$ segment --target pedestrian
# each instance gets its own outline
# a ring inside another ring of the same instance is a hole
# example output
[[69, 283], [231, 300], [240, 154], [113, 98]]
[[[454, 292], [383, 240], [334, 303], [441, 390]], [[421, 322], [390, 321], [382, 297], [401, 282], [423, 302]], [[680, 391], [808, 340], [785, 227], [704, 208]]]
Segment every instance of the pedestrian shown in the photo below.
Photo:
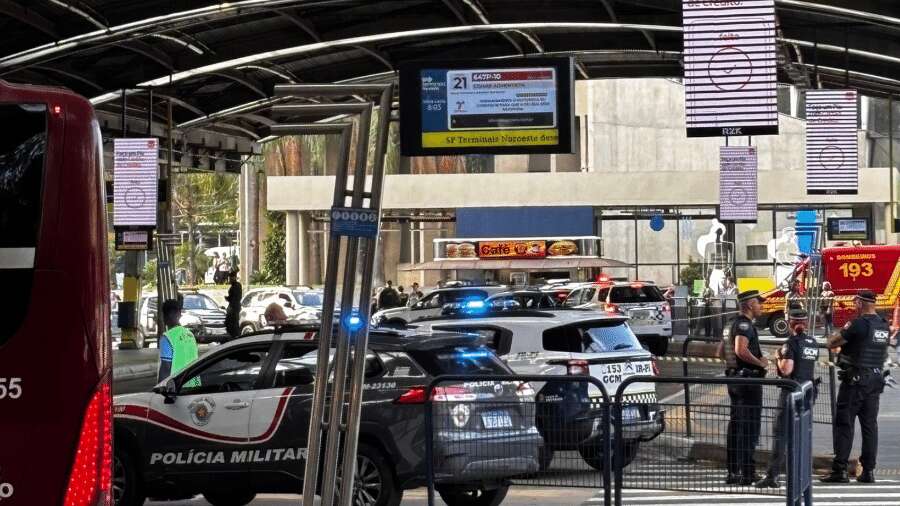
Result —
[[876, 294], [870, 290], [860, 290], [855, 297], [857, 317], [828, 339], [828, 346], [832, 349], [840, 348], [838, 359], [839, 377], [841, 381], [833, 422], [834, 458], [832, 465], [832, 472], [820, 481], [827, 483], [849, 483], [848, 462], [853, 443], [855, 420], [859, 419], [862, 436], [862, 446], [860, 460], [862, 469], [856, 480], [862, 483], [874, 483], [878, 440], [877, 418], [879, 410], [880, 396], [885, 387], [884, 367], [890, 338], [889, 324], [875, 312]]
[[703, 321], [704, 334], [707, 339], [713, 336], [713, 302], [714, 292], [711, 287], [707, 286], [704, 290], [702, 295], [703, 299], [703, 311], [702, 315]]
[[[179, 324], [182, 313], [182, 303], [177, 300], [165, 300], [162, 306], [163, 317], [167, 330], [160, 338], [159, 347], [159, 364], [157, 381], [162, 382], [167, 378], [177, 374], [198, 358], [198, 349], [196, 341], [191, 331]], [[199, 378], [193, 378], [183, 386], [199, 386]]]
[[830, 336], [832, 331], [833, 323], [833, 308], [834, 294], [831, 283], [827, 281], [822, 284], [822, 289], [820, 301], [820, 311], [825, 325], [824, 334], [826, 336]]
[[217, 284], [224, 284], [228, 278], [228, 274], [231, 270], [230, 263], [223, 253], [220, 261], [217, 274], [218, 276]]
[[[791, 335], [785, 343], [776, 352], [776, 369], [779, 377], [793, 380], [801, 384], [808, 382], [813, 382], [815, 393], [816, 387], [814, 375], [816, 361], [820, 355], [816, 340], [806, 334], [808, 319], [808, 312], [803, 309], [795, 309], [789, 315], [789, 324]], [[778, 476], [784, 465], [787, 451], [786, 429], [788, 421], [788, 411], [784, 409], [790, 394], [787, 389], [782, 388], [780, 392], [779, 401], [780, 410], [775, 423], [772, 451], [766, 475], [762, 480], [756, 483], [756, 488], [779, 488]]]
[[[754, 452], [759, 438], [761, 426], [762, 387], [758, 385], [735, 385], [727, 386], [731, 404], [729, 421], [727, 431], [727, 461], [728, 471], [726, 484], [752, 485], [761, 479], [755, 472]], [[761, 349], [757, 331], [753, 320], [762, 314], [762, 298], [757, 290], [748, 290], [737, 295], [740, 313], [733, 321], [730, 327], [727, 342], [723, 339], [722, 353], [726, 358], [726, 377], [763, 378], [766, 374], [767, 362]]]
[[402, 286], [398, 286], [398, 290], [399, 306], [403, 307], [407, 306], [409, 299], [409, 295], [404, 292], [404, 287]]
[[382, 290], [378, 296], [378, 306], [379, 310], [387, 309], [397, 307], [400, 305], [400, 300], [398, 292], [393, 287], [392, 281], [388, 280], [385, 287]]
[[237, 280], [238, 270], [233, 268], [229, 273], [229, 279], [230, 285], [228, 294], [225, 298], [228, 303], [226, 311], [225, 326], [228, 333], [232, 338], [237, 338], [240, 334], [240, 322], [239, 320], [241, 308], [242, 290], [242, 284]]
[[412, 285], [407, 304], [410, 306], [414, 306], [424, 295], [420, 290], [418, 282], [413, 282]]

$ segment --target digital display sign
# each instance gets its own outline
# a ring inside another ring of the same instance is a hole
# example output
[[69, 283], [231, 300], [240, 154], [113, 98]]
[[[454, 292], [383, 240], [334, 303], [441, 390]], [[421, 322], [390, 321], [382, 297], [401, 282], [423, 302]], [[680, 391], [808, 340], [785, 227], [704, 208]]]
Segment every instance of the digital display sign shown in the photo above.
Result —
[[704, 0], [683, 0], [684, 50], [684, 79], [686, 99], [686, 129], [688, 137], [778, 134], [776, 37], [775, 0], [708, 1]]
[[757, 221], [758, 207], [758, 195], [757, 172], [758, 165], [757, 148], [753, 146], [739, 146], [737, 147], [720, 147], [720, 197], [719, 220], [726, 221], [752, 223]]
[[827, 236], [828, 240], [853, 240], [866, 241], [871, 240], [871, 230], [869, 218], [827, 218]]
[[571, 58], [517, 58], [498, 60], [437, 61], [408, 63], [400, 67], [401, 153], [405, 156], [476, 154], [506, 154], [573, 153], [573, 62]]

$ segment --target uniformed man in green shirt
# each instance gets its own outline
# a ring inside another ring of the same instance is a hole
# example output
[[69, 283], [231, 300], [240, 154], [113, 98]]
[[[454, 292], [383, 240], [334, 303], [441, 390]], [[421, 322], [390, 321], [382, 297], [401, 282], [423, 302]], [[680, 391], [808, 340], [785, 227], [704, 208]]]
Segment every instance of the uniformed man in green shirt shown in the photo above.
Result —
[[[180, 321], [182, 310], [178, 300], [166, 300], [162, 306], [164, 322], [168, 330], [162, 336], [159, 343], [159, 352], [160, 362], [158, 372], [158, 382], [162, 381], [169, 377], [178, 373], [198, 358], [198, 348], [195, 338], [190, 330], [180, 325]], [[184, 386], [198, 386], [198, 378], [188, 381]]]

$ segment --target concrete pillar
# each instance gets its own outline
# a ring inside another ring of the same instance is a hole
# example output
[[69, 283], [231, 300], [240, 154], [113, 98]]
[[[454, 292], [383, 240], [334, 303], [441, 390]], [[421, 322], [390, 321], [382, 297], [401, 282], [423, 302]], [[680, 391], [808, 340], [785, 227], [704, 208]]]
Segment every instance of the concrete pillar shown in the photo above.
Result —
[[310, 268], [310, 240], [309, 235], [310, 221], [310, 217], [308, 213], [296, 213], [298, 216], [298, 259], [297, 257], [298, 281], [298, 285], [310, 285], [309, 266]]
[[299, 258], [299, 243], [298, 238], [299, 224], [299, 213], [295, 211], [286, 211], [285, 228], [285, 249], [286, 259], [285, 263], [286, 285], [293, 286], [299, 284]]

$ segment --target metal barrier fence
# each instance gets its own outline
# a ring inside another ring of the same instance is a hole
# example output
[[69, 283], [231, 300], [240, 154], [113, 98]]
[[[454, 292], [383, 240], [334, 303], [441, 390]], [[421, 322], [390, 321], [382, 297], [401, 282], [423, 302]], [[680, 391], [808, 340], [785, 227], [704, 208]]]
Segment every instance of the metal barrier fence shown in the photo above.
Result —
[[[825, 345], [820, 343], [820, 359], [815, 363], [814, 377], [818, 380], [815, 385], [820, 401], [815, 404], [813, 415], [814, 423], [830, 425], [833, 421], [838, 386], [834, 355]], [[695, 337], [687, 337], [683, 344], [681, 357], [664, 357], [659, 360], [682, 361], [682, 374], [686, 377], [714, 377], [724, 375], [725, 362], [706, 353], [704, 357], [697, 357], [695, 353], [691, 353], [691, 344], [701, 343], [711, 347], [719, 344], [720, 340]], [[692, 423], [691, 413], [696, 409], [701, 411], [705, 408], [692, 405], [693, 398], [703, 397], [708, 405], [728, 401], [725, 389], [698, 385], [689, 388], [685, 384], [684, 391], [686, 410], [686, 422], [689, 435]], [[761, 343], [764, 348], [781, 346], [785, 340], [776, 338], [762, 338]], [[777, 378], [775, 363], [770, 361], [767, 377]], [[767, 395], [765, 399], [767, 405], [773, 405], [779, 402], [776, 395]], [[766, 349], [770, 356], [774, 356], [774, 348]]]
[[[772, 464], [783, 475], [789, 469], [811, 471], [811, 456], [797, 457], [797, 447], [811, 453], [811, 440], [799, 446], [800, 437], [811, 438], [811, 425], [798, 425], [799, 416], [804, 414], [803, 423], [811, 423], [810, 402], [797, 407], [797, 382], [777, 379], [627, 377], [612, 399], [598, 380], [588, 376], [465, 376], [436, 377], [426, 388], [426, 476], [429, 506], [434, 504], [436, 491], [450, 504], [461, 504], [447, 499], [473, 487], [485, 487], [487, 493], [512, 485], [563, 487], [602, 488], [604, 505], [621, 505], [628, 490], [635, 488], [712, 493], [763, 493], [787, 497], [805, 486], [789, 473], [788, 486], [760, 490], [741, 483], [726, 483], [727, 469], [738, 464], [738, 459], [754, 457], [761, 473], [775, 450], [785, 458]], [[758, 391], [761, 402], [706, 404], [706, 399], [697, 399], [694, 405], [704, 409], [692, 412], [693, 433], [687, 434], [685, 402], [658, 403], [655, 394], [657, 383], [698, 385]], [[780, 403], [763, 401], [775, 397]]]

